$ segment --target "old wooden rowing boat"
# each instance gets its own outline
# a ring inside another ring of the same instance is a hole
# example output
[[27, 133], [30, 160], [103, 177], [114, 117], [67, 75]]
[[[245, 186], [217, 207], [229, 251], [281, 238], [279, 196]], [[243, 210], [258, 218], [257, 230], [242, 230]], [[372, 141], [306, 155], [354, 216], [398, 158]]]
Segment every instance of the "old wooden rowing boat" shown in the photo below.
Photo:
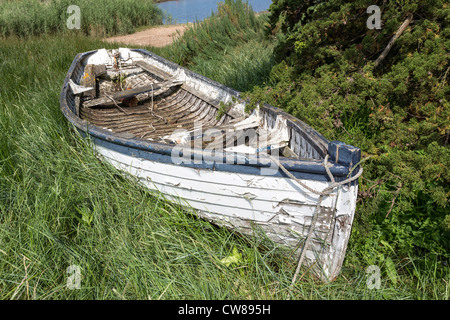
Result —
[[190, 71], [145, 50], [120, 48], [116, 50], [99, 50], [78, 54], [69, 69], [61, 93], [60, 101], [63, 114], [83, 135], [89, 135], [97, 152], [109, 163], [139, 178], [146, 187], [159, 191], [171, 200], [183, 199], [187, 205], [195, 209], [200, 217], [245, 235], [260, 235], [280, 245], [280, 250], [287, 249], [317, 276], [326, 281], [334, 280], [341, 270], [356, 206], [360, 155], [359, 149], [338, 141], [330, 141], [301, 121], [275, 107], [264, 104], [247, 113], [237, 91]]

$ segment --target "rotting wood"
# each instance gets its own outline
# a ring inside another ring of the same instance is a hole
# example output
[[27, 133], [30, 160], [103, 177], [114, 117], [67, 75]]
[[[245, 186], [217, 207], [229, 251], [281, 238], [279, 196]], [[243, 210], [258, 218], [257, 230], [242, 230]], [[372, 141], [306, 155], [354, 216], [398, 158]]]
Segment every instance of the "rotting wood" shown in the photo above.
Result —
[[94, 69], [93, 70], [96, 78], [97, 77], [101, 76], [107, 73], [106, 65], [102, 64], [100, 65], [94, 65]]
[[131, 75], [138, 74], [144, 72], [142, 68], [138, 67], [134, 67], [130, 68], [123, 68], [119, 70], [109, 69], [107, 69], [105, 73], [101, 74], [98, 75], [99, 78], [111, 81], [118, 78], [120, 75], [127, 77]]
[[170, 74], [169, 74], [162, 70], [157, 68], [142, 60], [135, 62], [135, 65], [152, 74], [157, 76], [158, 77], [162, 79], [160, 80], [166, 80], [170, 78], [171, 77]]
[[[129, 98], [134, 97], [138, 95], [143, 93], [154, 92], [164, 89], [168, 90], [175, 86], [181, 85], [181, 82], [165, 82], [155, 85], [151, 84], [136, 88], [122, 91], [114, 93], [109, 97], [103, 97], [89, 101], [85, 102], [83, 106], [88, 108], [96, 106], [103, 105], [107, 106], [122, 102], [120, 100]], [[146, 95], [145, 99], [149, 98]]]
[[80, 81], [80, 85], [86, 87], [92, 87], [93, 89], [88, 91], [84, 91], [83, 96], [89, 99], [92, 99], [96, 97], [96, 89], [97, 85], [96, 84], [95, 65], [89, 64], [84, 68], [84, 73]]
[[284, 157], [293, 158], [299, 158], [287, 145], [283, 150], [282, 156], [283, 155]]
[[104, 105], [100, 108], [81, 108], [81, 117], [87, 119], [93, 124], [106, 128], [115, 132], [129, 132], [139, 137], [147, 139], [159, 139], [172, 133], [176, 130], [181, 129], [189, 131], [194, 130], [194, 122], [198, 121], [202, 122], [202, 127], [207, 128], [216, 127], [228, 122], [232, 118], [225, 116], [218, 120], [216, 119], [218, 110], [195, 95], [180, 87], [174, 90], [165, 98], [160, 98], [160, 93], [155, 98], [152, 109], [151, 102], [147, 101], [134, 107], [128, 108], [123, 103], [121, 108], [111, 108], [113, 105], [112, 100], [107, 101], [108, 105]]
[[81, 101], [80, 96], [76, 95], [78, 96], [75, 96], [74, 102], [75, 108], [75, 114], [78, 116], [80, 116], [80, 109]]

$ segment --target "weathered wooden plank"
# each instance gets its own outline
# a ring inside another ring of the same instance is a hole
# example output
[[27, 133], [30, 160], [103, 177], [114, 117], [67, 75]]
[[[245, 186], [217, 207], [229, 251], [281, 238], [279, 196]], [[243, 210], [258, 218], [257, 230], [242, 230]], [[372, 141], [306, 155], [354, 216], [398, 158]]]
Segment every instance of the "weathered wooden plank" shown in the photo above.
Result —
[[172, 76], [171, 75], [160, 69], [153, 66], [147, 62], [143, 60], [138, 60], [140, 61], [136, 61], [135, 65], [142, 68], [143, 69], [148, 72], [155, 75], [163, 80], [166, 80], [170, 78]]
[[108, 97], [103, 97], [89, 101], [85, 102], [83, 106], [86, 107], [92, 107], [100, 105], [106, 105], [104, 106], [112, 105], [120, 103], [122, 99], [131, 98], [143, 93], [152, 92], [156, 92], [159, 90], [165, 89], [167, 90], [175, 86], [181, 85], [181, 82], [165, 82], [159, 84], [151, 85], [147, 85], [128, 90], [126, 90], [114, 93]]
[[[220, 108], [219, 103], [219, 101], [212, 99], [204, 93], [197, 90], [184, 84], [182, 87], [183, 89], [192, 94], [205, 101], [209, 104], [217, 109], [219, 109]], [[227, 114], [227, 112], [224, 112], [224, 114]]]
[[102, 64], [98, 65], [94, 65], [94, 69], [93, 70], [96, 78], [103, 75], [107, 73], [107, 70], [106, 65]]
[[89, 64], [85, 66], [84, 73], [80, 81], [80, 85], [86, 87], [91, 87], [94, 89], [87, 91], [83, 92], [83, 96], [89, 99], [92, 99], [96, 97], [96, 86], [97, 88], [96, 82], [95, 65], [91, 64]]
[[340, 164], [346, 165], [352, 167], [360, 161], [361, 157], [361, 153], [360, 149], [350, 145], [344, 143], [339, 141], [331, 141], [328, 146], [329, 156], [330, 154], [330, 160]]
[[74, 100], [75, 114], [78, 116], [80, 116], [80, 110], [81, 100], [80, 96], [76, 95], [78, 96], [75, 96]]

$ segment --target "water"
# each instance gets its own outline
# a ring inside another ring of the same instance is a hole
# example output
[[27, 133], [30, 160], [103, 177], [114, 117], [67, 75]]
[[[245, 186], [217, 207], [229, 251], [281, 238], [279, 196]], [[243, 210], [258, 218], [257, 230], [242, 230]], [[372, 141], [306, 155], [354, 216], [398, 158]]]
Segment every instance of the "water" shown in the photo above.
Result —
[[[172, 16], [172, 22], [177, 23], [195, 22], [197, 20], [202, 20], [210, 16], [212, 12], [217, 10], [217, 4], [220, 0], [175, 0], [159, 3], [156, 5]], [[251, 6], [254, 12], [267, 11], [273, 0], [248, 0], [248, 2]]]

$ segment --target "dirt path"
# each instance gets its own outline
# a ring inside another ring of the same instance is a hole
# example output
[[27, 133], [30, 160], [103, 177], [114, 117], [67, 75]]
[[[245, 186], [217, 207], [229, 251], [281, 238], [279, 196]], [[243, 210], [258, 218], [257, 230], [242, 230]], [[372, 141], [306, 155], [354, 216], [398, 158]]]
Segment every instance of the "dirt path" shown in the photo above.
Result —
[[111, 37], [104, 40], [110, 42], [122, 43], [130, 45], [151, 46], [158, 47], [162, 47], [167, 45], [173, 42], [178, 35], [178, 31], [182, 35], [187, 27], [187, 24], [181, 24], [177, 25], [160, 26], [137, 32], [133, 34], [128, 35]]

